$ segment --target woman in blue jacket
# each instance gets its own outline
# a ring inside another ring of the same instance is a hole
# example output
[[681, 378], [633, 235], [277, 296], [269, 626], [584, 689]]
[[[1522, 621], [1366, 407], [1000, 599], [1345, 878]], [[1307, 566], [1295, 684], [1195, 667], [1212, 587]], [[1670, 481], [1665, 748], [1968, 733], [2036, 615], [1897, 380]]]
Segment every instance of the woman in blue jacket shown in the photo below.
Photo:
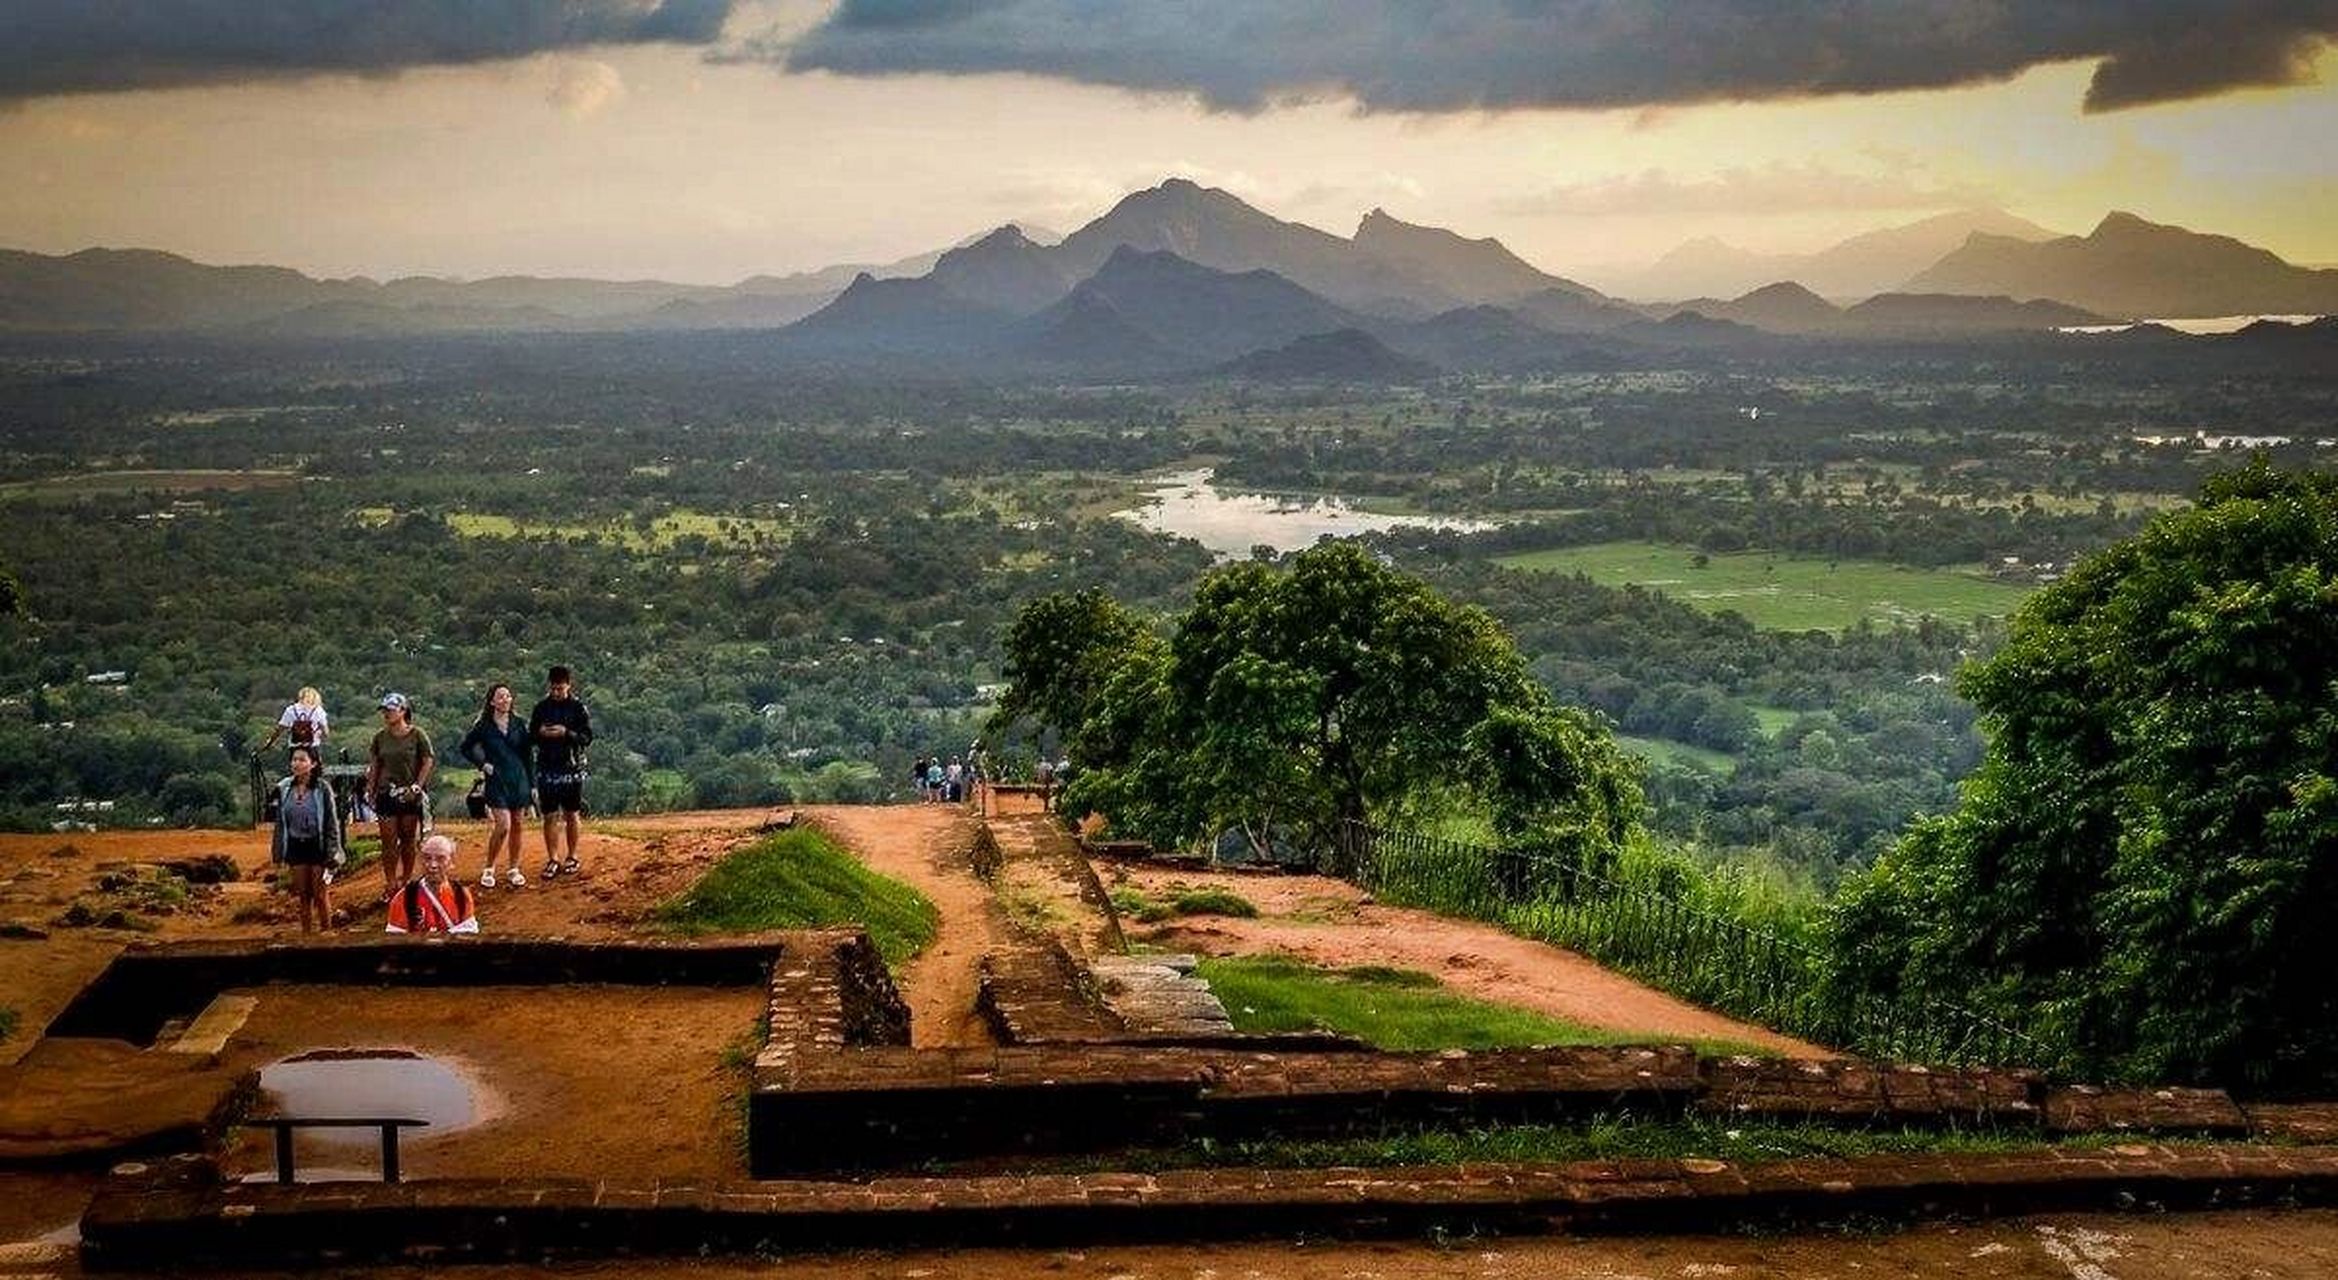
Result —
[[317, 748], [301, 743], [291, 748], [291, 772], [277, 787], [277, 819], [271, 837], [271, 860], [287, 869], [299, 905], [303, 933], [331, 928], [329, 870], [343, 861], [341, 822], [334, 793], [319, 772]]
[[491, 826], [484, 865], [477, 882], [482, 889], [498, 886], [497, 860], [500, 853], [509, 859], [501, 882], [517, 889], [527, 884], [520, 867], [525, 811], [531, 806], [534, 783], [529, 723], [513, 715], [514, 694], [507, 684], [498, 683], [491, 686], [480, 716], [459, 745], [460, 754], [479, 767], [485, 786], [486, 807]]

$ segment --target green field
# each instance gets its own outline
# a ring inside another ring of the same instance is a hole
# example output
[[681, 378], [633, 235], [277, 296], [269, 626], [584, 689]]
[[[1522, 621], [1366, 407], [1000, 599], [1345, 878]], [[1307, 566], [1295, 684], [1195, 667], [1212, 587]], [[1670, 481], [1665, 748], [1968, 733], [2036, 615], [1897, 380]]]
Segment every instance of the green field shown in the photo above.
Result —
[[167, 492], [230, 491], [287, 486], [300, 482], [299, 472], [271, 469], [232, 470], [228, 469], [132, 469], [112, 471], [92, 471], [0, 484], [0, 500], [12, 498], [48, 499], [137, 492]]
[[[554, 538], [568, 540], [596, 540], [621, 546], [630, 551], [671, 551], [686, 537], [699, 537], [713, 550], [741, 551], [786, 541], [791, 535], [790, 523], [784, 519], [680, 510], [656, 516], [645, 524], [619, 518], [595, 524], [525, 521], [507, 515], [456, 511], [445, 516], [447, 527], [459, 536], [470, 538]], [[358, 524], [374, 527], [386, 525], [401, 514], [395, 509], [377, 506], [356, 508], [349, 514]]]
[[1617, 744], [1625, 750], [1653, 762], [1695, 765], [1716, 773], [1726, 774], [1734, 772], [1739, 760], [1729, 753], [1662, 738], [1620, 734], [1615, 735]]
[[1864, 618], [1880, 624], [1912, 621], [1927, 615], [1960, 622], [2008, 614], [2029, 589], [2024, 585], [1991, 580], [1974, 571], [1912, 568], [1884, 563], [1748, 552], [1711, 555], [1704, 567], [1697, 567], [1695, 549], [1641, 542], [1621, 542], [1529, 552], [1499, 558], [1499, 564], [1526, 571], [1582, 574], [1610, 586], [1638, 585], [1654, 589], [1701, 609], [1738, 612], [1759, 627], [1781, 630], [1843, 630]]

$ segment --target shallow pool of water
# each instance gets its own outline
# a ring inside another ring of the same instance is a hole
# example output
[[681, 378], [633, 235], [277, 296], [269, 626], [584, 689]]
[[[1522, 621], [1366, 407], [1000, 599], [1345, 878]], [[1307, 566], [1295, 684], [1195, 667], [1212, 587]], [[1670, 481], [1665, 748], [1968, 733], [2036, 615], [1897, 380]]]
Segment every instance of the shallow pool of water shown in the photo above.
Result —
[[1193, 538], [1222, 558], [1246, 556], [1254, 546], [1267, 545], [1280, 552], [1306, 549], [1325, 536], [1343, 537], [1404, 527], [1474, 532], [1494, 527], [1484, 522], [1447, 517], [1384, 514], [1365, 511], [1339, 497], [1304, 497], [1235, 492], [1217, 487], [1212, 470], [1200, 469], [1163, 476], [1143, 506], [1116, 514], [1150, 530]]
[[[447, 1063], [405, 1050], [335, 1050], [299, 1055], [261, 1069], [262, 1115], [306, 1119], [391, 1117], [423, 1120], [428, 1127], [407, 1131], [406, 1140], [424, 1140], [477, 1123], [480, 1111], [475, 1083]], [[363, 1148], [377, 1147], [380, 1141], [378, 1128], [304, 1129], [302, 1143]]]

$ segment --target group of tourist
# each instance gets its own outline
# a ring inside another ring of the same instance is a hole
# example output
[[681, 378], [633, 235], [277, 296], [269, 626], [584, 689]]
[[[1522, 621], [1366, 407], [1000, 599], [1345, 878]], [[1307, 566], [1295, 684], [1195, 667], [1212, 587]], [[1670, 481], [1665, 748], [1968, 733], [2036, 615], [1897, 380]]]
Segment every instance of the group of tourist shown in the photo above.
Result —
[[980, 743], [976, 742], [964, 757], [953, 755], [944, 760], [940, 755], [922, 755], [916, 758], [911, 767], [911, 785], [923, 803], [962, 803], [976, 795], [980, 782]]
[[[547, 673], [546, 692], [524, 721], [517, 717], [512, 687], [499, 681], [488, 688], [479, 714], [458, 744], [458, 753], [476, 767], [490, 832], [478, 884], [481, 889], [526, 887], [521, 857], [527, 810], [541, 814], [546, 858], [538, 875], [545, 880], [580, 874], [579, 844], [592, 725], [588, 707], [575, 695], [572, 671], [556, 665]], [[382, 724], [368, 742], [365, 777], [352, 805], [351, 820], [374, 820], [381, 840], [382, 902], [392, 932], [476, 932], [474, 898], [453, 875], [456, 841], [430, 832], [429, 786], [438, 764], [430, 734], [414, 722], [411, 702], [403, 693], [389, 692], [377, 702]], [[262, 745], [263, 753], [289, 734], [288, 774], [278, 783], [272, 857], [289, 870], [304, 932], [330, 927], [332, 868], [343, 864], [341, 804], [323, 775], [323, 749], [331, 727], [318, 689], [302, 688]]]

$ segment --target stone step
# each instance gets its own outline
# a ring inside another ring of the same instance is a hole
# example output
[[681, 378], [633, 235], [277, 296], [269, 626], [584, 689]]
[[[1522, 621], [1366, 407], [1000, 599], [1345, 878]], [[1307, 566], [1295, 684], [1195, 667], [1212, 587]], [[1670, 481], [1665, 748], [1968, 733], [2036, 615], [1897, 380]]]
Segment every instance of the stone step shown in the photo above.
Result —
[[215, 1059], [224, 1051], [227, 1041], [244, 1026], [257, 1006], [258, 1000], [254, 996], [224, 994], [215, 998], [179, 1036], [165, 1044], [166, 1052], [197, 1055]]
[[1132, 1035], [1150, 1038], [1185, 1036], [1217, 1038], [1236, 1032], [1228, 1014], [1206, 982], [1193, 975], [1198, 959], [1190, 955], [1101, 956], [1090, 965], [1107, 1005], [1127, 1026]]

